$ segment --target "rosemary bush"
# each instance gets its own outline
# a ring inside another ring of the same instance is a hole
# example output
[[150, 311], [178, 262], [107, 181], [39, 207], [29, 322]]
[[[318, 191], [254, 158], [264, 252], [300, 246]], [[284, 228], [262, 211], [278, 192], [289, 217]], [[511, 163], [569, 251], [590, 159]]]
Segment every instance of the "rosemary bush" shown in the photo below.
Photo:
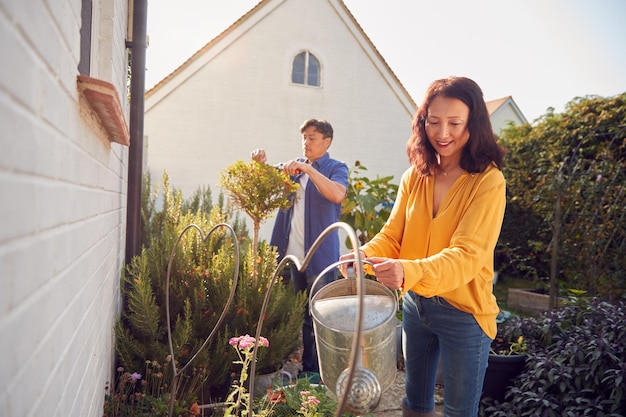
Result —
[[[221, 195], [215, 207], [210, 204], [210, 193], [207, 189], [197, 192], [191, 200], [184, 201], [182, 193], [171, 189], [166, 173], [162, 182], [162, 209], [157, 209], [158, 186], [151, 190], [149, 176], [145, 181], [142, 211], [144, 245], [141, 254], [132, 260], [122, 275], [123, 294], [125, 298], [124, 308], [115, 328], [117, 353], [120, 365], [130, 373], [141, 373], [148, 361], [165, 362], [169, 353], [165, 308], [165, 286], [169, 256], [182, 230], [190, 224], [195, 224], [206, 234], [216, 225], [222, 223], [233, 225], [239, 244], [241, 259], [239, 282], [232, 305], [221, 329], [189, 368], [189, 374], [183, 377], [182, 385], [190, 388], [177, 393], [177, 400], [187, 403], [197, 398], [201, 404], [222, 399], [231, 383], [232, 365], [235, 355], [228, 343], [233, 335], [255, 333], [263, 301], [277, 265], [275, 248], [263, 243], [259, 244], [258, 253], [253, 254], [245, 227], [225, 204]], [[190, 232], [184, 235], [177, 246], [170, 279], [170, 310], [174, 353], [180, 367], [184, 366], [193, 356], [213, 329], [224, 308], [232, 287], [236, 259], [231, 234], [217, 230], [204, 242], [198, 233]], [[305, 298], [295, 295], [290, 287], [279, 282], [274, 285], [262, 331], [274, 342], [273, 349], [259, 353], [257, 370], [261, 371], [279, 364], [299, 347], [299, 337], [292, 329], [301, 327]], [[203, 378], [192, 385], [183, 382], [194, 377], [201, 371]], [[251, 279], [255, 264], [258, 272], [255, 280]], [[163, 392], [168, 392], [168, 380], [164, 380]]]

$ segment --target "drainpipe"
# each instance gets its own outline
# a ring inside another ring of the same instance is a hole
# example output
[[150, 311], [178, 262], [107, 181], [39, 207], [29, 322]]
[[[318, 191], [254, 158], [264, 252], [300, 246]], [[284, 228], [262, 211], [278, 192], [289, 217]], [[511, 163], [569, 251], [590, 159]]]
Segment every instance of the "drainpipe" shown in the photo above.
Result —
[[141, 250], [141, 206], [143, 154], [145, 80], [147, 28], [147, 0], [131, 0], [133, 5], [132, 12], [132, 41], [130, 42], [131, 56], [130, 116], [129, 125], [130, 140], [128, 168], [127, 211], [126, 248], [125, 261], [128, 265], [133, 257], [139, 254]]

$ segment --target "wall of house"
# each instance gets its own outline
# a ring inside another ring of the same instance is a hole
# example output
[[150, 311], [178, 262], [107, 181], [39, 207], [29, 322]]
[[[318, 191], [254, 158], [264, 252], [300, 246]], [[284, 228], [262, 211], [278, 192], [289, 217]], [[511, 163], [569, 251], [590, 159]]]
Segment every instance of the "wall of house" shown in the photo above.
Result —
[[[87, 108], [78, 101], [77, 80], [80, 52], [81, 0], [42, 3], [36, 8], [29, 2], [16, 1], [2, 2], [0, 9], [0, 134], [0, 286], [0, 415], [5, 417], [20, 416], [102, 416], [105, 383], [112, 375], [114, 319], [120, 308], [119, 278], [124, 256], [128, 148], [108, 141]], [[95, 1], [92, 67], [92, 75], [116, 85], [122, 104], [127, 109], [125, 88], [126, 72], [125, 39], [128, 11], [127, 0]]]
[[[329, 152], [333, 158], [344, 160], [351, 168], [358, 159], [367, 168], [369, 177], [393, 175], [396, 183], [408, 165], [405, 149], [411, 130], [411, 119], [414, 109], [401, 94], [397, 80], [390, 80], [378, 57], [374, 57], [360, 30], [350, 23], [347, 27], [336, 1], [291, 0], [287, 1], [273, 1], [235, 28], [146, 98], [145, 128], [148, 144], [148, 165], [153, 182], [159, 181], [166, 170], [173, 186], [179, 187], [187, 197], [200, 185], [209, 185], [215, 198], [219, 192], [218, 178], [223, 169], [238, 160], [249, 160], [251, 151], [259, 146], [266, 149], [270, 163], [285, 161], [302, 155], [299, 127], [304, 120], [313, 117], [326, 118], [333, 126], [336, 134]], [[292, 57], [304, 50], [309, 50], [319, 58], [322, 66], [322, 88], [291, 84]], [[269, 238], [270, 218], [261, 231], [262, 238]]]
[[525, 119], [520, 118], [519, 114], [516, 112], [513, 105], [509, 102], [498, 108], [490, 117], [493, 129], [496, 134], [501, 130], [507, 127], [512, 123], [513, 125], [518, 126], [527, 123]]

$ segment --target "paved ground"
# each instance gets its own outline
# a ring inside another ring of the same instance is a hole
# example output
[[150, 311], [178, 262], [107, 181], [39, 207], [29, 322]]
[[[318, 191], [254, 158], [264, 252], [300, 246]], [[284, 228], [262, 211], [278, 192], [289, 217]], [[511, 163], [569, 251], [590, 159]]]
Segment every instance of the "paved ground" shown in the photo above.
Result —
[[[405, 374], [403, 370], [398, 370], [396, 376], [394, 383], [382, 394], [381, 400], [378, 406], [371, 415], [378, 417], [402, 417], [401, 402], [405, 395], [404, 380]], [[300, 364], [297, 355], [285, 364], [285, 370], [291, 374], [296, 376], [300, 366]], [[443, 407], [442, 402], [444, 397], [436, 395], [436, 401], [435, 412], [437, 417], [444, 417]]]
[[[401, 400], [405, 396], [404, 381], [404, 371], [398, 370], [394, 384], [383, 393], [380, 403], [373, 414], [376, 416], [387, 417], [402, 417]], [[437, 417], [444, 417], [442, 401], [444, 398], [436, 396], [436, 401], [435, 412]]]

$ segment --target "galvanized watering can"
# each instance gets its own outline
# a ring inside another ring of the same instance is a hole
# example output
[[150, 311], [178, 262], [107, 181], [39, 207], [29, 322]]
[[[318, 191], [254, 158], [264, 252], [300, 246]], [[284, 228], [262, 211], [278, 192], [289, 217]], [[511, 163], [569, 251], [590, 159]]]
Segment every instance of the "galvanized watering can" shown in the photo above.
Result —
[[[309, 304], [316, 338], [316, 343], [322, 379], [327, 387], [339, 397], [348, 390], [347, 411], [357, 415], [366, 414], [374, 410], [380, 400], [382, 393], [394, 383], [397, 368], [396, 341], [396, 325], [397, 297], [393, 291], [376, 281], [363, 278], [364, 290], [362, 303], [358, 295], [358, 279], [348, 278], [336, 281], [326, 285], [314, 294]], [[362, 309], [361, 333], [358, 342], [354, 375], [348, 387], [348, 374], [351, 370], [350, 361], [358, 328], [359, 308]]]
[[[317, 282], [329, 271], [340, 266], [341, 262], [331, 265], [321, 272], [312, 285], [309, 302], [310, 313], [312, 317], [321, 376], [328, 389], [339, 398], [338, 412], [343, 409], [355, 415], [362, 415], [373, 411], [380, 401], [382, 393], [394, 383], [397, 368], [396, 337], [398, 298], [395, 292], [376, 281], [364, 278], [363, 263], [357, 250], [355, 260], [345, 261], [356, 265], [356, 277], [337, 280], [315, 291]], [[352, 246], [357, 248], [358, 242], [352, 228], [344, 223], [335, 223], [320, 236], [311, 249], [311, 253], [315, 251], [318, 243], [331, 228], [343, 227], [352, 240]], [[307, 254], [303, 270], [311, 254]]]

